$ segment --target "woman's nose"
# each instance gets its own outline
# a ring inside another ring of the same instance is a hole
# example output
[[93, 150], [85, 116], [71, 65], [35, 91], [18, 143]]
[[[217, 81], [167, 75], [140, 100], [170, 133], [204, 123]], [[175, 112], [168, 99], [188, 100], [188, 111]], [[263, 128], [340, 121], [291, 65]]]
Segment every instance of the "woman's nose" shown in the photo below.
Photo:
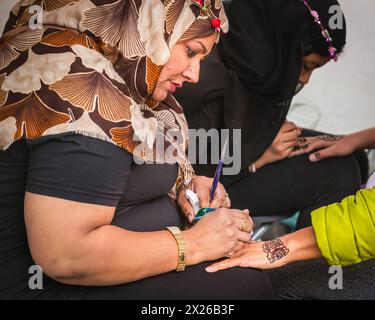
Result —
[[304, 71], [302, 72], [301, 73], [299, 79], [299, 83], [303, 85], [307, 85], [311, 76], [312, 72]]
[[188, 82], [193, 83], [198, 83], [199, 79], [200, 67], [200, 63], [198, 62], [193, 62], [195, 63], [191, 63], [188, 68], [184, 71], [183, 75], [187, 80]]

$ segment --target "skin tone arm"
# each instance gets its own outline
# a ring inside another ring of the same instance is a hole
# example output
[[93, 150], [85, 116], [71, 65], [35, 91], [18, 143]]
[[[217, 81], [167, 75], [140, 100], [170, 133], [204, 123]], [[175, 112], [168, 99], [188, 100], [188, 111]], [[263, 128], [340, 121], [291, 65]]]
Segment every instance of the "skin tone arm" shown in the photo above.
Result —
[[310, 160], [314, 162], [327, 158], [332, 157], [344, 156], [349, 155], [358, 150], [369, 149], [375, 149], [375, 128], [371, 128], [366, 130], [361, 131], [344, 136], [334, 136], [324, 135], [316, 137], [307, 138], [307, 143], [308, 145], [306, 149], [302, 150], [302, 153], [311, 153]]
[[[281, 128], [278, 134], [272, 144], [265, 152], [260, 159], [259, 159], [254, 163], [256, 168], [259, 169], [264, 166], [284, 159], [289, 157], [292, 153], [295, 147], [300, 144], [299, 136], [301, 135], [301, 129], [291, 122], [285, 122]], [[251, 164], [249, 169], [251, 172]]]
[[[30, 248], [35, 262], [41, 266], [45, 273], [58, 281], [69, 284], [90, 285], [109, 285], [129, 282], [174, 270], [177, 262], [177, 245], [174, 239], [168, 231], [148, 232], [132, 232], [110, 225], [114, 212], [114, 208], [80, 203], [35, 194], [27, 193], [25, 201], [25, 216]], [[225, 209], [221, 209], [216, 212], [205, 217], [189, 230], [182, 232], [187, 244], [187, 264], [191, 265], [208, 260], [216, 259], [231, 252], [236, 247], [239, 236], [243, 241], [249, 239], [249, 234], [238, 230], [234, 216], [241, 216], [241, 211]]]
[[[43, 270], [47, 275], [62, 283], [81, 285], [112, 285], [130, 282], [174, 270], [177, 266], [178, 250], [176, 241], [169, 231], [145, 232], [131, 232], [110, 224], [115, 212], [115, 208], [72, 201], [30, 193], [25, 194], [25, 221], [30, 249], [34, 260]], [[183, 232], [187, 247], [187, 265], [192, 265], [205, 261], [218, 259], [243, 248], [245, 242], [249, 242], [252, 223], [248, 211], [233, 210], [225, 208], [221, 208], [204, 217], [190, 229]], [[240, 231], [244, 221], [249, 226], [249, 230]]]
[[[369, 149], [375, 149], [375, 128], [371, 128], [344, 136], [338, 135], [322, 135], [315, 137], [299, 137], [300, 133], [299, 128], [292, 123], [286, 122], [283, 126], [273, 143], [266, 151], [260, 159], [255, 163], [256, 169], [258, 169], [268, 164], [290, 157], [306, 154], [310, 154], [309, 158], [313, 163], [331, 157], [340, 157], [349, 155], [358, 150]], [[292, 139], [288, 141], [291, 137]]]
[[216, 272], [225, 269], [239, 266], [240, 267], [247, 267], [263, 269], [271, 269], [281, 267], [294, 261], [306, 260], [318, 258], [322, 256], [317, 244], [315, 234], [313, 227], [309, 227], [271, 241], [261, 242], [255, 242], [245, 245], [245, 248], [234, 254], [231, 258], [214, 264], [206, 268], [206, 272]]

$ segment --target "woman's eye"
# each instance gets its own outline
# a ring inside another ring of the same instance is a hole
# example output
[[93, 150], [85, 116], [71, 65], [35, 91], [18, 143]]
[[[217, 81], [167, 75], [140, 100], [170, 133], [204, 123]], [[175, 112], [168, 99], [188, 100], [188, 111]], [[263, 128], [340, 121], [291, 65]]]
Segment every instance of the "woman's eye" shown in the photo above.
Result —
[[190, 58], [194, 57], [194, 55], [195, 57], [197, 53], [189, 47], [187, 47], [187, 56]]

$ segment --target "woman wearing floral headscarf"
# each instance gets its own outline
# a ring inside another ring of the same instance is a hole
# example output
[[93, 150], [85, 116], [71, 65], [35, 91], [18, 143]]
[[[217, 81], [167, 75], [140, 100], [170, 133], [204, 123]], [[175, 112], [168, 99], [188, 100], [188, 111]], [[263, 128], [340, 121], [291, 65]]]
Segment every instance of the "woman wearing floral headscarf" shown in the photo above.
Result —
[[[171, 94], [185, 82], [198, 82], [200, 61], [208, 54], [218, 39], [218, 34], [227, 30], [226, 16], [220, 0], [119, 0], [115, 1], [87, 0], [24, 0], [14, 7], [0, 43], [0, 148], [0, 258], [0, 297], [5, 298], [82, 298], [173, 299], [228, 298], [236, 299], [269, 298], [271, 289], [269, 282], [262, 272], [254, 270], [232, 270], [222, 275], [212, 276], [205, 273], [203, 262], [222, 258], [241, 248], [249, 240], [252, 223], [247, 211], [226, 209], [229, 205], [224, 188], [220, 186], [213, 201], [209, 201], [210, 178], [196, 177], [186, 157], [187, 125], [181, 108]], [[221, 207], [188, 230], [180, 231], [183, 222], [178, 213], [178, 206], [191, 222], [192, 209], [185, 197], [186, 188], [193, 189], [200, 198], [200, 206]], [[32, 284], [31, 274], [39, 267], [30, 268], [37, 263], [44, 273], [42, 290], [31, 290], [40, 287], [40, 283]], [[251, 287], [238, 280], [245, 278], [252, 279]]]

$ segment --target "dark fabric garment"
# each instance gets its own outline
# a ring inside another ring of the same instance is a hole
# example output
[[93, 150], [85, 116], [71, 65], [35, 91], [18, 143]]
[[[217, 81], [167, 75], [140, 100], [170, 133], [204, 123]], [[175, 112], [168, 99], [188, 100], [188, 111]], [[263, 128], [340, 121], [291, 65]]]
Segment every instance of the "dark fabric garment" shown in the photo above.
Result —
[[[23, 213], [23, 202], [25, 190], [35, 193], [75, 201], [116, 207], [115, 216], [111, 224], [134, 231], [152, 231], [161, 230], [168, 226], [182, 226], [182, 220], [176, 206], [167, 195], [176, 178], [177, 172], [177, 165], [135, 165], [131, 154], [107, 142], [71, 133], [44, 137], [32, 141], [22, 140], [15, 143], [5, 151], [0, 152], [0, 299], [47, 299], [110, 298], [117, 299], [168, 298], [181, 299], [185, 297], [191, 299], [207, 293], [207, 298], [250, 299], [271, 297], [271, 287], [268, 279], [260, 270], [238, 270], [234, 269], [229, 272], [212, 276], [205, 272], [202, 265], [188, 268], [186, 272], [177, 274], [171, 273], [125, 285], [91, 288], [61, 284], [44, 275], [43, 282], [43, 290], [29, 290], [28, 282], [32, 274], [28, 273], [29, 267], [35, 264], [29, 251]], [[241, 282], [244, 277], [252, 280], [253, 286], [246, 286]], [[190, 287], [185, 290], [181, 290], [183, 284]], [[178, 281], [181, 285], [175, 286]]]
[[[344, 14], [338, 0], [309, 0], [307, 1], [312, 9], [318, 12], [319, 16], [324, 28], [327, 29], [332, 39], [333, 46], [336, 48], [338, 53], [341, 53], [346, 43], [346, 22]], [[314, 19], [311, 17], [305, 33], [306, 37], [305, 40], [306, 50], [305, 54], [310, 53], [316, 53], [325, 56], [329, 56], [328, 45], [327, 41], [322, 35], [321, 29], [317, 23], [315, 23]], [[340, 14], [343, 22], [342, 28], [336, 26], [338, 22], [336, 19]], [[331, 24], [335, 26], [334, 28], [330, 28]]]
[[[307, 155], [290, 158], [262, 167], [255, 174], [245, 172], [235, 177], [224, 176], [222, 182], [226, 187], [231, 198], [232, 206], [244, 209], [248, 207], [254, 216], [283, 216], [287, 217], [299, 211], [300, 213], [297, 223], [297, 230], [311, 225], [311, 212], [319, 207], [339, 202], [344, 198], [357, 192], [363, 182], [367, 180], [369, 167], [367, 155], [364, 151], [359, 151], [350, 156], [338, 158], [329, 158], [316, 163], [310, 162]], [[323, 133], [304, 129], [302, 135], [308, 137], [316, 136]]]
[[132, 283], [111, 287], [99, 287], [85, 288], [84, 293], [84, 298], [89, 299], [132, 299], [141, 300], [145, 299], [156, 300], [231, 300], [269, 299], [273, 297], [273, 290], [269, 279], [263, 272], [254, 269], [240, 268], [235, 268], [221, 271], [213, 274], [209, 274], [203, 269], [212, 263], [203, 263], [198, 265], [187, 268], [183, 273], [172, 272]]
[[[369, 169], [369, 159], [365, 150], [359, 150], [357, 151], [356, 151], [352, 154], [355, 159], [357, 162], [359, 167], [361, 180], [361, 184], [366, 184], [367, 181], [369, 177], [370, 172]], [[302, 136], [307, 137], [315, 137], [321, 135], [327, 135], [327, 133], [317, 131], [308, 129], [303, 129], [302, 134]]]
[[[228, 6], [227, 13], [230, 25], [230, 30], [226, 36], [222, 38], [217, 48], [218, 53], [206, 59], [202, 66], [202, 78], [197, 86], [186, 86], [175, 95], [185, 110], [199, 107], [205, 109], [209, 100], [216, 99], [222, 104], [224, 122], [215, 128], [242, 129], [241, 153], [242, 157], [241, 167], [244, 168], [258, 159], [272, 142], [284, 121], [297, 85], [302, 65], [301, 35], [303, 31], [303, 24], [308, 18], [308, 12], [301, 1], [277, 0], [235, 0]], [[197, 124], [188, 116], [189, 128], [197, 128]], [[216, 115], [208, 114], [206, 116], [216, 118]]]
[[354, 194], [360, 188], [360, 178], [358, 164], [353, 156], [327, 159], [316, 163], [310, 162], [307, 155], [287, 159], [262, 167], [255, 173], [247, 174], [238, 182], [228, 187], [226, 176], [222, 181], [227, 188], [233, 207], [244, 209], [248, 208], [253, 216], [281, 216], [288, 217], [299, 211], [300, 215], [297, 224], [297, 230], [311, 225], [311, 212], [319, 207], [340, 201], [347, 196]]
[[253, 92], [270, 98], [275, 97], [281, 101], [292, 99], [301, 68], [302, 54], [300, 43], [303, 24], [312, 20], [309, 12], [301, 1], [279, 0], [233, 0], [227, 10], [227, 15], [230, 25], [230, 29], [227, 35], [221, 39], [218, 49], [224, 63], [229, 69], [235, 72], [246, 88]]
[[270, 277], [275, 291], [276, 298], [281, 299], [301, 300], [302, 299], [327, 300], [375, 300], [375, 260], [370, 260], [350, 266], [342, 268], [342, 289], [330, 289], [329, 282], [337, 286], [339, 283], [336, 277], [338, 273], [337, 269], [332, 269], [330, 274], [330, 267], [324, 259], [317, 259], [315, 260], [294, 262], [281, 268], [268, 271], [267, 273]]
[[[197, 86], [186, 84], [174, 94], [183, 107], [189, 123], [189, 128], [196, 129], [242, 129], [241, 149], [241, 167], [245, 168], [259, 158], [273, 141], [286, 118], [292, 98], [295, 94], [302, 65], [303, 55], [310, 52], [313, 46], [310, 40], [315, 38], [317, 27], [309, 11], [301, 1], [295, 0], [234, 0], [226, 8], [231, 30], [223, 37], [215, 50], [201, 65], [201, 77]], [[321, 21], [328, 26], [329, 8], [339, 3], [335, 0], [315, 0], [314, 5], [319, 3], [319, 10], [323, 11]], [[345, 32], [332, 30], [332, 34], [339, 33], [339, 43], [345, 40]], [[214, 172], [212, 168], [204, 168], [205, 173]]]

